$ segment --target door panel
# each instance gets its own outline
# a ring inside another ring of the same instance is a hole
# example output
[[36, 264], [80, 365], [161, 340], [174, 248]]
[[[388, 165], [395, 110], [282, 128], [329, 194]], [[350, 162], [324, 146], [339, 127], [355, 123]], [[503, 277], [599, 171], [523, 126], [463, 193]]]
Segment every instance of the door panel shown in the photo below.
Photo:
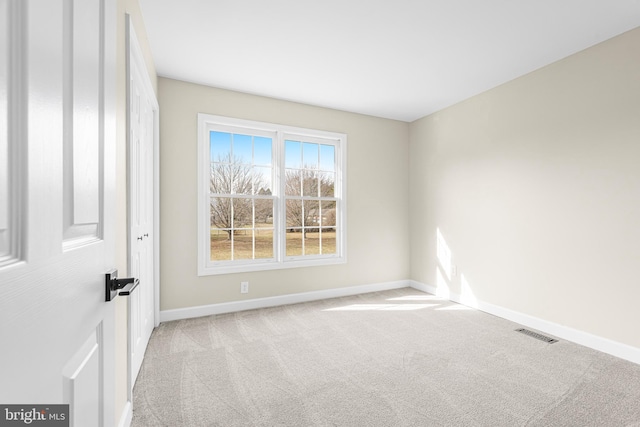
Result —
[[[72, 186], [73, 190], [73, 225], [88, 224], [97, 224], [99, 220], [99, 183], [98, 179], [99, 163], [99, 114], [98, 107], [100, 103], [100, 35], [99, 31], [100, 15], [100, 0], [83, 0], [73, 2], [66, 18], [72, 20], [70, 28], [72, 32], [68, 53], [64, 59], [70, 62], [73, 75], [72, 85], [68, 85], [72, 92], [69, 96], [72, 100], [73, 115], [71, 144], [74, 161], [72, 170], [73, 174]], [[69, 132], [65, 130], [65, 135], [69, 137]]]
[[114, 119], [115, 59], [115, 0], [0, 0], [0, 22], [5, 35], [1, 56], [0, 101], [0, 158], [5, 189], [0, 191], [2, 228], [7, 238], [0, 250], [0, 340], [3, 344], [0, 354], [0, 402], [20, 404], [46, 404], [71, 403], [71, 414], [84, 414], [70, 425], [94, 426], [113, 426], [114, 372], [114, 304], [104, 302], [104, 273], [114, 267], [115, 123]]
[[100, 215], [100, 148], [100, 123], [99, 110], [104, 94], [101, 90], [100, 61], [101, 50], [100, 17], [101, 1], [97, 0], [67, 1], [65, 3], [64, 68], [74, 78], [65, 80], [64, 89], [64, 160], [66, 165], [65, 172], [65, 247], [70, 248], [94, 239], [98, 238]]
[[63, 370], [64, 383], [63, 388], [63, 401], [70, 403], [70, 416], [75, 426], [96, 425], [100, 417], [101, 409], [100, 404], [100, 386], [99, 381], [101, 377], [101, 365], [100, 360], [103, 343], [102, 324], [92, 332], [86, 341], [72, 357]]

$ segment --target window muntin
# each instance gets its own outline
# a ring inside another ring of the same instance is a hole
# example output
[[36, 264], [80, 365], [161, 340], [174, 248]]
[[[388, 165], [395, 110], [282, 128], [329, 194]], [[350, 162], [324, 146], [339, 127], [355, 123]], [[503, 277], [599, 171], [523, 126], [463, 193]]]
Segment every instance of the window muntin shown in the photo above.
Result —
[[218, 274], [279, 268], [332, 264], [346, 262], [346, 214], [345, 195], [346, 135], [207, 115], [199, 113], [199, 194], [209, 193], [205, 204], [199, 197], [199, 275]]

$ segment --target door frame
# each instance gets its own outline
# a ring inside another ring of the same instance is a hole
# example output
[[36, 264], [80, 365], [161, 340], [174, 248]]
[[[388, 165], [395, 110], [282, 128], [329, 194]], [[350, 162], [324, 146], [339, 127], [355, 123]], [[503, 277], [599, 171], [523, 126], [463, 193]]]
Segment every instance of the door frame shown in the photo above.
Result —
[[[130, 175], [131, 169], [129, 148], [130, 144], [130, 89], [131, 67], [133, 62], [143, 75], [142, 87], [146, 96], [152, 101], [153, 115], [153, 206], [153, 283], [153, 293], [154, 297], [153, 307], [154, 317], [153, 322], [155, 327], [159, 326], [160, 320], [159, 300], [160, 278], [159, 256], [160, 240], [159, 169], [159, 106], [156, 95], [151, 83], [144, 58], [134, 27], [133, 21], [130, 15], [126, 13], [125, 18], [126, 69], [126, 73], [127, 155], [127, 199], [131, 193], [131, 184]], [[127, 335], [127, 341], [128, 361], [127, 366], [128, 402], [132, 404], [132, 395], [133, 385], [131, 355], [131, 322], [128, 320]], [[128, 199], [127, 218], [127, 260], [129, 272], [131, 269], [131, 232], [130, 221], [131, 213], [130, 208], [131, 204]]]

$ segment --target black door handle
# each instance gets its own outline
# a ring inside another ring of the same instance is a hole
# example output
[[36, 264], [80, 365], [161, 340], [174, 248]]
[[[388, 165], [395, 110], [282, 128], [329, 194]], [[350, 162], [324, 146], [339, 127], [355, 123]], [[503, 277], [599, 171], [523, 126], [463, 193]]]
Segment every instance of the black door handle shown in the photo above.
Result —
[[107, 302], [113, 300], [116, 296], [121, 295], [125, 296], [130, 295], [139, 284], [139, 278], [127, 278], [117, 279], [117, 270], [113, 269], [105, 274], [105, 299]]
[[118, 295], [126, 296], [131, 294], [135, 288], [139, 285], [139, 278], [126, 278], [124, 279], [116, 279], [117, 289], [119, 290]]

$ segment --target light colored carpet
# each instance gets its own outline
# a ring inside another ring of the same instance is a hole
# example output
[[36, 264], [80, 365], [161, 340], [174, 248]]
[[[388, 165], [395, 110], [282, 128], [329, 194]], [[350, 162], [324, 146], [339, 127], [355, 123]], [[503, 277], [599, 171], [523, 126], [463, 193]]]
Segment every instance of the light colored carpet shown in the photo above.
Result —
[[355, 296], [164, 323], [154, 331], [134, 391], [133, 427], [170, 426], [426, 426], [640, 426], [640, 366], [563, 340], [551, 345], [514, 331], [520, 325], [407, 288]]

